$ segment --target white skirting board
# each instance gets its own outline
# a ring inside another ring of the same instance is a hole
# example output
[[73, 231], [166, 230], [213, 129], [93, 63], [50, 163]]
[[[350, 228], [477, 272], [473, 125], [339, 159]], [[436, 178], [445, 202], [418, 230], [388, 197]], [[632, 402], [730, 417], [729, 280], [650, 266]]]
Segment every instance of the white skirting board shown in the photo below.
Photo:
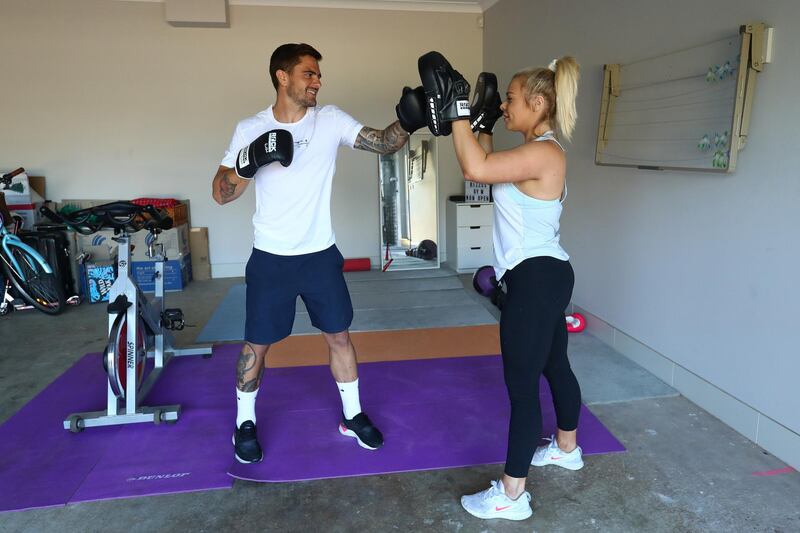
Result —
[[800, 435], [789, 429], [674, 362], [670, 359], [614, 327], [578, 305], [570, 304], [571, 311], [583, 314], [587, 322], [586, 331], [647, 370], [663, 381], [677, 390], [688, 399], [719, 419], [770, 453], [784, 461], [796, 469], [800, 469]]

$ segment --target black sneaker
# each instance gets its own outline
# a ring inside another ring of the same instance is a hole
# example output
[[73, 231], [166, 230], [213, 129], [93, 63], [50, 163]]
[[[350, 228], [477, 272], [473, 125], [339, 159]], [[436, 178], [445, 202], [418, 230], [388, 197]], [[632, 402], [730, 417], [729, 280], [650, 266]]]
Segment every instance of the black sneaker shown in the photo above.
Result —
[[253, 463], [260, 462], [263, 458], [263, 454], [262, 449], [257, 439], [257, 434], [255, 422], [248, 420], [241, 424], [239, 428], [235, 430], [233, 437], [233, 443], [235, 447], [235, 457], [238, 462], [243, 463]]
[[379, 448], [383, 445], [384, 441], [382, 434], [371, 422], [365, 413], [361, 412], [352, 419], [348, 420], [343, 416], [342, 421], [339, 426], [339, 430], [342, 435], [350, 436], [356, 438], [360, 446], [366, 449], [375, 450]]

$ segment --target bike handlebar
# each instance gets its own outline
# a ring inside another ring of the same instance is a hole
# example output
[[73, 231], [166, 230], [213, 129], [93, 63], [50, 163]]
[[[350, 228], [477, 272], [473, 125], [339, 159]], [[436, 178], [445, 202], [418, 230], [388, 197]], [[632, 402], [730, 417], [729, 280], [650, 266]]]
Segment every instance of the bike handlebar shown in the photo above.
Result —
[[24, 172], [26, 170], [22, 167], [20, 167], [10, 173], [4, 174], [0, 178], [0, 182], [7, 186], [10, 185], [12, 178]]
[[66, 224], [82, 234], [88, 235], [105, 228], [112, 228], [118, 231], [130, 231], [134, 232], [145, 229], [155, 233], [172, 228], [173, 224], [172, 218], [163, 214], [152, 205], [141, 206], [131, 202], [117, 201], [79, 210], [69, 214], [57, 214], [44, 205], [40, 209], [40, 213], [54, 221]]

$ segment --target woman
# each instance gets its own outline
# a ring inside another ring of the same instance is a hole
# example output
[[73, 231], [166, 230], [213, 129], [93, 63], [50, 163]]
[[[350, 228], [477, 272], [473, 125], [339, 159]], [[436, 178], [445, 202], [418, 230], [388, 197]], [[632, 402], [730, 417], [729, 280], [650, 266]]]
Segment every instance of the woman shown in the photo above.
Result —
[[[461, 497], [462, 506], [476, 517], [522, 520], [531, 516], [530, 494], [524, 490], [529, 465], [556, 464], [576, 471], [583, 466], [582, 453], [576, 442], [576, 431], [581, 402], [580, 388], [567, 358], [567, 333], [564, 312], [571, 298], [574, 276], [567, 254], [559, 243], [559, 220], [566, 191], [566, 157], [555, 130], [566, 140], [570, 140], [576, 119], [575, 100], [579, 75], [577, 62], [571, 56], [552, 61], [548, 68], [531, 68], [515, 74], [508, 88], [507, 99], [500, 107], [507, 130], [522, 133], [524, 143], [514, 149], [493, 152], [491, 135], [483, 132], [474, 137], [468, 121], [453, 121], [452, 132], [456, 154], [466, 179], [481, 183], [493, 183], [495, 272], [508, 291], [500, 322], [500, 336], [505, 379], [511, 404], [507, 457], [503, 476], [484, 491]], [[543, 373], [550, 384], [557, 416], [558, 431], [549, 446], [536, 447], [541, 435], [541, 413], [539, 401], [539, 378]]]

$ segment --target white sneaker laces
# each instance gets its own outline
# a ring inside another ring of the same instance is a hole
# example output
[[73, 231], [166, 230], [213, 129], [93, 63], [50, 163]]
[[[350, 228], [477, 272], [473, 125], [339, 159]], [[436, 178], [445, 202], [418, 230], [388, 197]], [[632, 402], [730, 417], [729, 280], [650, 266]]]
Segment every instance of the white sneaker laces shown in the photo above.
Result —
[[504, 495], [504, 491], [500, 489], [500, 482], [497, 480], [491, 480], [491, 486], [488, 490], [484, 491], [483, 500], [487, 500], [492, 498], [498, 495]]

